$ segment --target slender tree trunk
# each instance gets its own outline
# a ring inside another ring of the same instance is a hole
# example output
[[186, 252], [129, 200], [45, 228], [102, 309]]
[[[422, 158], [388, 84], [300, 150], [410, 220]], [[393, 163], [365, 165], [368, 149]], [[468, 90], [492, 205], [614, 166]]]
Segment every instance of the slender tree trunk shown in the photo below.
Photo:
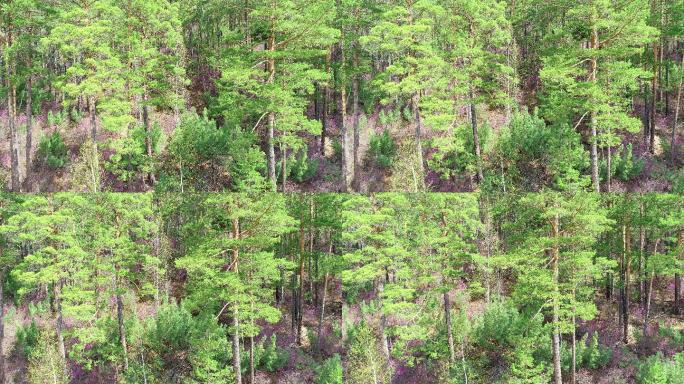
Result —
[[63, 333], [63, 321], [61, 299], [61, 281], [55, 283], [53, 288], [54, 294], [54, 303], [56, 310], [57, 314], [56, 323], [55, 321], [57, 339], [58, 343], [58, 351], [63, 364], [62, 368], [65, 376], [68, 372], [66, 361], [66, 351]]
[[623, 337], [623, 342], [627, 345], [629, 336], [629, 291], [630, 259], [630, 239], [631, 237], [629, 225], [623, 225], [623, 236], [622, 273], [621, 302]]
[[481, 146], [479, 136], [479, 131], [477, 123], [476, 107], [474, 97], [474, 92], [471, 85], [471, 89], [469, 90], [470, 106], [470, 116], [475, 150], [476, 160], [476, 168], [477, 172], [478, 184], [482, 183], [484, 178], [483, 173], [482, 157], [481, 150]]
[[[573, 329], [571, 337], [572, 359], [571, 376], [571, 383], [574, 384], [576, 383], [576, 379], [577, 357], [577, 353], [576, 344], [577, 346], [576, 337], [576, 330], [575, 326], [576, 322], [575, 314], [573, 313], [572, 317]], [[574, 307], [573, 310], [574, 312]]]
[[653, 67], [654, 73], [652, 80], [652, 90], [650, 111], [650, 115], [649, 142], [648, 146], [651, 154], [655, 154], [655, 141], [656, 119], [656, 110], [657, 104], [656, 104], [658, 84], [659, 64], [659, 53], [658, 55], [659, 43], [655, 40], [652, 44], [653, 49], [654, 61]]
[[250, 336], [249, 339], [249, 370], [250, 374], [249, 383], [251, 384], [255, 384], [255, 359], [254, 340], [254, 336]]
[[[671, 163], [674, 165], [677, 155], [677, 142], [676, 138], [677, 128], [680, 112], [682, 96], [682, 92], [684, 87], [684, 74], [682, 74], [679, 81], [675, 105], [675, 111], [672, 128], [671, 135]], [[684, 52], [682, 53], [681, 68], [682, 73], [684, 73]]]
[[445, 321], [447, 331], [449, 350], [449, 360], [451, 367], [455, 362], [456, 357], [455, 354], [455, 350], [453, 333], [453, 329], [451, 317], [451, 306], [449, 294], [448, 292], [444, 292], [443, 297], [444, 301]]
[[[600, 193], [599, 165], [598, 164], [598, 131], [597, 114], [593, 107], [590, 112], [591, 144], [590, 142], [591, 151], [592, 182], [595, 192]], [[590, 46], [592, 50], [599, 50], [598, 30], [592, 17], [592, 26]], [[597, 73], [598, 67], [597, 60], [595, 57], [590, 60], [590, 69], [589, 78], [591, 83], [595, 85], [597, 81]]]
[[[148, 96], [146, 92], [143, 96], [142, 115], [145, 132], [145, 139], [146, 155], [151, 159], [153, 155], [152, 138], [152, 132], [149, 115]], [[148, 180], [152, 186], [156, 183], [155, 176], [153, 172], [149, 172], [147, 176]]]
[[304, 287], [304, 271], [305, 249], [305, 233], [303, 216], [302, 214], [300, 222], [300, 233], [299, 244], [300, 248], [299, 269], [298, 313], [297, 320], [297, 345], [302, 346], [303, 321], [303, 309]]
[[[390, 358], [390, 354], [389, 345], [386, 332], [387, 320], [385, 315], [382, 311], [381, 307], [379, 311], [381, 313], [380, 318], [380, 331], [382, 350], [388, 363]], [[384, 291], [384, 283], [380, 282], [378, 285], [378, 301], [382, 302], [381, 298]]]
[[[678, 272], [675, 275], [674, 300], [674, 312], [677, 316], [680, 314], [681, 300], [681, 276]], [[680, 229], [678, 232], [678, 239], [677, 244], [679, 249], [682, 249], [682, 246], [684, 246], [684, 229]], [[680, 260], [682, 259], [681, 252], [678, 258]]]
[[420, 109], [420, 102], [421, 98], [420, 93], [416, 93], [413, 98], [413, 105], [416, 122], [415, 132], [416, 148], [417, 155], [418, 159], [418, 165], [419, 175], [421, 179], [420, 183], [421, 187], [424, 181], [425, 174], [422, 142], [422, 138], [423, 124], [422, 117]]
[[88, 105], [89, 105], [90, 120], [91, 130], [91, 138], [94, 144], [97, 145], [97, 128], [96, 105], [96, 101], [95, 97], [91, 97], [90, 96]]
[[560, 311], [559, 302], [559, 298], [560, 294], [559, 289], [559, 236], [560, 226], [558, 213], [556, 215], [552, 223], [552, 235], [555, 242], [553, 246], [552, 253], [553, 282], [554, 288], [553, 308], [552, 319], [554, 329], [553, 332], [553, 343], [552, 348], [553, 356], [554, 384], [562, 384], [561, 360], [560, 341], [560, 322], [559, 315]]
[[[232, 334], [232, 347], [233, 357], [232, 361], [236, 384], [242, 384], [240, 348], [239, 315], [237, 302], [233, 307], [232, 322], [233, 331]], [[233, 272], [237, 275], [239, 274], [239, 249], [236, 245], [233, 250], [231, 263]], [[232, 238], [236, 240], [240, 240], [240, 226], [238, 217], [232, 220]]]
[[[29, 191], [31, 190], [30, 183], [30, 177], [32, 161], [32, 150], [33, 112], [33, 101], [32, 94], [33, 90], [32, 83], [33, 83], [32, 74], [27, 75], [26, 90], [27, 95], [26, 100], [26, 109], [27, 123], [26, 132], [25, 155], [25, 184]], [[29, 67], [31, 67], [31, 60], [29, 60]]]
[[[649, 283], [648, 290], [646, 297], [645, 308], [644, 320], [643, 329], [643, 335], [646, 336], [648, 335], [648, 325], [650, 313], [651, 305], [651, 300], [653, 288], [653, 284], [655, 279], [655, 268], [651, 272]], [[660, 239], [657, 239], [654, 246], [654, 254], [656, 254]]]
[[117, 293], [116, 298], [117, 312], [117, 316], [119, 335], [120, 343], [122, 347], [123, 352], [124, 364], [124, 371], [128, 371], [128, 353], [127, 348], [126, 335], [124, 323], [123, 306], [123, 301], [121, 293]]
[[6, 378], [6, 372], [4, 352], [4, 318], [5, 314], [4, 307], [5, 302], [4, 299], [4, 277], [5, 271], [0, 271], [0, 384], [5, 384]]
[[[269, 180], [271, 184], [272, 193], [277, 191], [276, 169], [275, 158], [275, 124], [276, 126], [275, 112], [269, 110], [268, 115], [267, 150], [268, 170]], [[267, 43], [267, 48], [270, 54], [267, 63], [267, 70], [269, 73], [268, 80], [268, 84], [273, 84], [275, 80], [275, 60], [274, 55], [276, 50], [273, 20], [271, 20], [271, 29], [272, 33], [269, 37]]]
[[319, 316], [319, 321], [317, 334], [316, 345], [316, 349], [315, 347], [316, 354], [320, 354], [322, 344], [323, 330], [323, 326], [325, 311], [328, 283], [329, 274], [327, 272], [324, 277], [322, 297], [321, 302]]
[[[323, 110], [321, 122], [322, 127], [321, 136], [321, 145], [320, 152], [322, 156], [325, 156], [326, 143], [328, 123], [328, 107], [329, 87], [327, 83], [323, 87]], [[326, 73], [330, 73], [330, 66], [332, 58], [332, 48], [329, 48], [327, 52], [326, 59], [325, 63]]]
[[287, 164], [288, 158], [287, 149], [284, 144], [280, 144], [281, 152], [281, 184], [282, 182], [281, 188], [281, 192], [285, 193], [286, 191], [287, 173]]
[[360, 146], [360, 96], [360, 79], [361, 75], [359, 69], [359, 62], [358, 43], [355, 43], [353, 47], [353, 65], [356, 71], [353, 78], [352, 88], [353, 96], [353, 159], [354, 167], [353, 178], [354, 182], [353, 183], [355, 190], [359, 190], [360, 169], [361, 165], [359, 146]]
[[[347, 95], [346, 86], [343, 84], [340, 88], [340, 114], [343, 157], [342, 161], [343, 183], [343, 192], [350, 192], [353, 190], [352, 185], [354, 172], [353, 151], [353, 140], [351, 136], [351, 132], [347, 123]], [[344, 73], [346, 70], [346, 60], [344, 38], [340, 43], [340, 63], [341, 61], [340, 77], [344, 79]]]

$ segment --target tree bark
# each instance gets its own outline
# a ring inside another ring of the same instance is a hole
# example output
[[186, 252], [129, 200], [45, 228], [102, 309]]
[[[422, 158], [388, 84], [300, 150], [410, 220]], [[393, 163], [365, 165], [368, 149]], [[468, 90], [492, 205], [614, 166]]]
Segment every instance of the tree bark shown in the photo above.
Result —
[[451, 317], [451, 305], [449, 296], [449, 292], [444, 292], [443, 296], [444, 302], [445, 320], [447, 332], [449, 349], [449, 359], [450, 365], [454, 364], [456, 359], [453, 332], [452, 322]]
[[476, 158], [476, 165], [478, 184], [482, 183], [484, 178], [483, 173], [482, 157], [481, 150], [481, 146], [479, 136], [479, 131], [477, 123], [476, 107], [474, 97], [474, 92], [471, 87], [469, 91], [470, 105], [470, 114], [472, 133], [473, 133], [474, 147]]
[[652, 44], [653, 49], [654, 61], [653, 67], [654, 73], [652, 80], [652, 93], [650, 101], [651, 102], [649, 124], [650, 122], [649, 133], [649, 140], [648, 147], [651, 154], [655, 154], [655, 141], [656, 119], [656, 111], [657, 103], [656, 105], [658, 83], [659, 65], [659, 53], [658, 55], [659, 44], [656, 40]]
[[[27, 76], [26, 91], [27, 95], [26, 100], [26, 105], [27, 127], [26, 132], [25, 155], [25, 178], [24, 178], [26, 186], [31, 190], [30, 186], [30, 178], [32, 161], [31, 160], [32, 144], [33, 116], [32, 112], [33, 108], [33, 102], [32, 95], [33, 89], [32, 84], [33, 82], [31, 73]], [[31, 61], [29, 58], [29, 67], [31, 67]]]
[[326, 272], [324, 277], [322, 297], [319, 315], [319, 321], [317, 334], [316, 345], [316, 349], [315, 347], [316, 354], [320, 354], [322, 344], [323, 328], [323, 324], [325, 312], [329, 274]]
[[0, 271], [0, 384], [5, 384], [6, 373], [4, 351], [4, 318], [5, 314], [4, 307], [5, 302], [4, 299], [4, 277], [5, 271]]
[[[644, 320], [643, 329], [643, 335], [646, 336], [648, 335], [648, 323], [650, 314], [651, 304], [651, 300], [653, 288], [653, 284], [655, 279], [655, 269], [651, 270], [651, 274], [649, 282], [648, 291], [646, 296]], [[656, 254], [660, 239], [657, 239], [654, 246], [654, 254]]]
[[57, 315], [55, 325], [58, 344], [58, 351], [60, 356], [62, 360], [62, 368], [65, 375], [69, 374], [68, 373], [66, 355], [66, 350], [64, 341], [63, 330], [63, 321], [61, 299], [61, 287], [62, 281], [54, 282], [53, 293], [54, 291], [54, 304], [56, 309]]
[[299, 268], [298, 303], [297, 326], [297, 345], [301, 346], [302, 344], [303, 323], [304, 281], [304, 271], [305, 249], [305, 239], [304, 216], [300, 215], [300, 232], [299, 245], [300, 249]]
[[359, 59], [358, 46], [354, 43], [353, 50], [353, 57], [352, 59], [355, 72], [352, 85], [353, 97], [353, 161], [354, 164], [353, 181], [354, 188], [358, 191], [359, 187], [358, 185], [360, 177], [360, 154], [359, 150], [360, 140], [360, 93], [360, 72], [358, 69], [360, 64]]
[[422, 138], [423, 124], [422, 117], [420, 109], [420, 93], [416, 93], [413, 98], [413, 105], [416, 122], [415, 132], [416, 148], [417, 155], [418, 159], [418, 163], [419, 175], [421, 179], [420, 183], [421, 189], [424, 182], [425, 172], [422, 142]]
[[[275, 130], [276, 120], [274, 111], [268, 111], [267, 147], [268, 173], [272, 192], [276, 192], [277, 190], [276, 170], [275, 157]], [[276, 69], [274, 56], [276, 47], [273, 20], [271, 20], [271, 29], [272, 33], [269, 37], [267, 43], [267, 48], [270, 54], [267, 63], [267, 69], [269, 73], [268, 80], [268, 84], [273, 84], [275, 80], [275, 71]]]
[[[681, 311], [680, 309], [681, 305], [681, 276], [679, 273], [675, 273], [674, 301], [674, 314], [679, 315]], [[678, 238], [677, 245], [679, 249], [682, 249], [682, 246], [684, 246], [684, 229], [680, 229], [678, 232]], [[677, 256], [680, 261], [682, 257], [681, 253]]]
[[[684, 74], [681, 74], [680, 78], [677, 91], [677, 95], [675, 105], [675, 111], [672, 128], [671, 135], [671, 152], [670, 150], [671, 158], [671, 162], [674, 166], [676, 160], [677, 152], [677, 142], [676, 138], [677, 128], [680, 112], [682, 96], [682, 92], [684, 87]], [[682, 54], [681, 67], [682, 73], [684, 73], [684, 52]]]
[[[143, 96], [142, 116], [145, 133], [145, 140], [146, 154], [151, 160], [153, 155], [152, 140], [152, 131], [149, 116], [148, 96], [146, 92]], [[153, 172], [149, 172], [147, 176], [148, 180], [152, 186], [156, 183], [155, 176]]]
[[621, 299], [623, 342], [627, 345], [629, 336], [629, 291], [630, 259], [630, 239], [631, 237], [629, 225], [623, 225], [623, 243], [622, 266], [622, 276]]
[[[599, 165], [598, 164], [598, 137], [597, 116], [596, 112], [593, 108], [590, 112], [591, 144], [590, 142], [591, 151], [592, 182], [595, 192], [600, 193]], [[592, 28], [590, 45], [591, 49], [595, 51], [599, 49], [598, 31], [594, 21], [592, 18]], [[590, 67], [589, 80], [596, 87], [598, 65], [595, 57], [590, 60]]]
[[[232, 322], [233, 331], [232, 334], [232, 353], [233, 351], [232, 361], [236, 382], [236, 384], [242, 384], [241, 368], [240, 347], [239, 318], [238, 306], [236, 302], [233, 307]], [[232, 252], [232, 261], [231, 259], [232, 271], [237, 275], [239, 272], [238, 264], [239, 262], [239, 249], [236, 245]], [[239, 219], [235, 217], [232, 221], [232, 237], [235, 241], [240, 239]]]
[[556, 214], [552, 223], [552, 235], [555, 241], [552, 250], [552, 260], [554, 292], [552, 320], [554, 329], [553, 332], [553, 344], [552, 346], [553, 358], [554, 384], [562, 384], [560, 340], [559, 299], [560, 294], [559, 289], [559, 247], [558, 243], [560, 226], [558, 213]]
[[88, 102], [90, 116], [91, 134], [91, 138], [94, 144], [97, 145], [97, 132], [96, 105], [96, 101], [95, 97], [90, 97], [89, 100], [89, 104]]
[[123, 302], [121, 294], [117, 292], [116, 296], [117, 314], [118, 327], [120, 343], [123, 351], [124, 363], [124, 371], [128, 371], [128, 365], [129, 367], [128, 356], [125, 327], [124, 325]]

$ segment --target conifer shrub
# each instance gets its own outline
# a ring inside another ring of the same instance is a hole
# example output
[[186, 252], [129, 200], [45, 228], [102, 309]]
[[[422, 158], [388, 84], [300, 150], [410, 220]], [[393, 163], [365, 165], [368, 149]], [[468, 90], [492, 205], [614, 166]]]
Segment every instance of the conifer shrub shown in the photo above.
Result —
[[38, 146], [37, 157], [42, 164], [54, 169], [63, 168], [66, 164], [68, 160], [68, 149], [59, 131], [56, 131], [51, 134], [45, 135], [41, 137]]
[[17, 328], [16, 335], [17, 339], [13, 349], [20, 352], [24, 357], [29, 358], [31, 357], [37, 344], [39, 339], [39, 335], [40, 331], [35, 321], [30, 322], [32, 323], [26, 325], [22, 325]]
[[371, 161], [378, 166], [382, 168], [389, 168], [393, 163], [397, 154], [397, 147], [395, 142], [388, 129], [385, 129], [382, 134], [377, 135], [375, 134], [371, 136], [370, 141], [368, 155]]
[[315, 384], [343, 384], [343, 372], [341, 360], [339, 354], [334, 354], [331, 358], [327, 359], [320, 365], [315, 368], [316, 374]]

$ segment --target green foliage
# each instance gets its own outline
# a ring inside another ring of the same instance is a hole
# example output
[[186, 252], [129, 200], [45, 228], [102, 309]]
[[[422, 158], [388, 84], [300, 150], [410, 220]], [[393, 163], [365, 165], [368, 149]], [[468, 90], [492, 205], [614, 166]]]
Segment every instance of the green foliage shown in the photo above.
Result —
[[274, 372], [283, 368], [287, 363], [289, 359], [289, 353], [288, 351], [277, 346], [277, 338], [275, 334], [273, 334], [264, 348], [262, 353], [259, 358], [259, 363], [258, 368], [270, 372]]
[[343, 384], [343, 370], [341, 360], [339, 354], [335, 354], [330, 358], [326, 359], [321, 365], [316, 368], [316, 373], [315, 384]]
[[68, 160], [68, 149], [59, 131], [55, 131], [51, 134], [45, 135], [40, 138], [40, 141], [38, 146], [37, 157], [41, 163], [53, 169], [62, 168], [65, 166]]
[[550, 335], [548, 331], [548, 327], [544, 325], [542, 317], [538, 316], [531, 318], [522, 314], [509, 302], [492, 305], [478, 320], [474, 327], [472, 343], [482, 350], [482, 357], [487, 361], [503, 358], [508, 363], [512, 382], [529, 382], [540, 377], [548, 377], [550, 365], [549, 357]]
[[19, 350], [22, 355], [28, 359], [31, 358], [38, 344], [40, 333], [39, 329], [35, 321], [30, 322], [32, 323], [26, 325], [22, 325], [17, 328], [16, 335], [17, 339], [14, 346], [15, 350]]
[[373, 163], [382, 168], [389, 168], [393, 163], [397, 154], [397, 147], [395, 142], [388, 129], [385, 129], [381, 135], [373, 134], [370, 139], [368, 154], [369, 158]]
[[265, 155], [257, 146], [254, 133], [237, 128], [217, 128], [216, 123], [208, 118], [206, 114], [202, 116], [193, 113], [189, 113], [183, 116], [180, 126], [175, 130], [169, 142], [168, 153], [161, 170], [160, 180], [157, 189], [161, 191], [197, 190], [202, 191], [211, 190], [252, 191], [264, 188]]
[[379, 117], [378, 118], [381, 125], [385, 127], [389, 127], [399, 122], [400, 116], [402, 116], [401, 111], [401, 106], [393, 108], [387, 109], [381, 109], [379, 113]]
[[148, 366], [157, 377], [163, 380], [170, 380], [173, 376], [177, 375], [190, 382], [228, 382], [232, 380], [233, 374], [231, 366], [231, 349], [226, 336], [226, 329], [217, 323], [212, 314], [202, 314], [194, 316], [184, 308], [170, 304], [162, 307], [157, 315], [152, 319], [147, 327], [143, 337], [143, 342], [149, 357]]
[[582, 175], [588, 165], [588, 155], [581, 142], [581, 136], [566, 125], [553, 126], [549, 125], [537, 115], [523, 112], [514, 115], [509, 125], [502, 130], [495, 147], [496, 159], [490, 166], [495, 170], [503, 166], [505, 170], [504, 182], [508, 190], [535, 191], [547, 187], [551, 187], [555, 189], [571, 189], [579, 185], [584, 185], [588, 182]]
[[57, 343], [54, 333], [46, 329], [40, 331], [36, 344], [32, 349], [28, 364], [26, 375], [30, 384], [43, 384], [47, 383], [60, 384], [66, 384], [70, 382], [68, 373], [62, 369], [65, 363], [57, 350]]
[[319, 165], [319, 159], [308, 159], [308, 150], [306, 146], [299, 152], [299, 155], [295, 157], [295, 161], [290, 163], [290, 179], [300, 183], [308, 181], [315, 177], [318, 171]]
[[[604, 367], [609, 363], [612, 356], [612, 350], [608, 347], [604, 347], [599, 345], [597, 332], [594, 332], [590, 341], [587, 334], [581, 339], [576, 341], [576, 369], [587, 368], [591, 370], [595, 370]], [[564, 372], [571, 372], [572, 356], [571, 345], [563, 344], [562, 355], [562, 368]]]
[[348, 350], [346, 383], [353, 384], [360, 384], [367, 383], [369, 377], [373, 377], [376, 383], [382, 384], [386, 384], [390, 382], [391, 372], [387, 370], [389, 366], [380, 348], [378, 340], [370, 326], [365, 323], [361, 323], [349, 331], [349, 345]]
[[624, 181], [630, 181], [641, 175], [645, 166], [645, 161], [642, 159], [634, 159], [632, 149], [632, 145], [631, 143], [627, 145], [625, 149], [621, 149], [617, 157], [617, 161], [615, 173], [618, 178]]
[[638, 365], [637, 384], [681, 384], [684, 380], [681, 374], [684, 370], [684, 353], [680, 353], [674, 356], [672, 360], [665, 359], [661, 353], [650, 356]]

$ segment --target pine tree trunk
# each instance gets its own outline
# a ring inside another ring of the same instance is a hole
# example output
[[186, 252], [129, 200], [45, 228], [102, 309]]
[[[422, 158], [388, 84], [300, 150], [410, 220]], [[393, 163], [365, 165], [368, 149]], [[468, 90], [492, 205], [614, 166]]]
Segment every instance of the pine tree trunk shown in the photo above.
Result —
[[[275, 118], [275, 112], [269, 110], [268, 115], [267, 145], [268, 147], [267, 153], [268, 167], [268, 174], [272, 192], [276, 192], [277, 190], [276, 170], [275, 157], [275, 127], [276, 123]], [[268, 80], [268, 84], [273, 84], [275, 80], [275, 59], [273, 56], [275, 53], [275, 35], [271, 34], [268, 39], [267, 48], [271, 55], [268, 60], [267, 65], [267, 69], [269, 73]], [[271, 31], [275, 27], [271, 24]]]
[[54, 283], [53, 292], [54, 290], [54, 304], [56, 309], [57, 315], [56, 321], [55, 323], [57, 340], [58, 342], [58, 351], [63, 364], [62, 368], [65, 375], [68, 373], [66, 355], [66, 351], [63, 333], [63, 321], [61, 299], [61, 281]]
[[[146, 154], [151, 160], [153, 155], [152, 140], [152, 131], [149, 116], [148, 96], [146, 92], [143, 96], [142, 116], [145, 133], [145, 142]], [[154, 185], [156, 182], [155, 176], [153, 172], [148, 172], [147, 178], [151, 185]]]
[[255, 359], [254, 340], [254, 336], [250, 336], [249, 339], [250, 343], [249, 350], [249, 370], [250, 374], [249, 383], [251, 384], [255, 384]]
[[[650, 313], [651, 305], [651, 301], [653, 288], [653, 284], [655, 279], [655, 269], [653, 269], [650, 276], [649, 283], [646, 296], [644, 316], [643, 333], [644, 337], [648, 335], [648, 325]], [[654, 246], [654, 250], [653, 254], [657, 254], [657, 250], [660, 240], [661, 239], [657, 239]]]
[[127, 348], [126, 335], [124, 323], [123, 306], [123, 302], [121, 294], [117, 293], [116, 297], [117, 315], [118, 326], [120, 343], [123, 351], [124, 365], [124, 371], [128, 371], [128, 352]]
[[386, 317], [382, 310], [381, 298], [383, 294], [384, 290], [384, 283], [380, 282], [378, 285], [378, 299], [380, 302], [380, 306], [379, 310], [380, 314], [380, 331], [381, 341], [383, 353], [387, 361], [389, 362], [390, 356], [389, 345], [386, 332]]
[[656, 119], [656, 108], [657, 106], [656, 101], [658, 93], [658, 89], [659, 57], [658, 50], [659, 46], [657, 41], [652, 42], [654, 61], [653, 67], [654, 75], [652, 79], [652, 90], [650, 110], [650, 116], [649, 121], [650, 125], [649, 130], [649, 142], [648, 147], [651, 154], [655, 154], [655, 141]]
[[[327, 84], [323, 86], [323, 110], [321, 122], [322, 127], [321, 136], [321, 145], [320, 152], [321, 156], [325, 156], [326, 142], [328, 123], [328, 103], [329, 91], [329, 87]], [[332, 58], [332, 48], [329, 48], [326, 56], [325, 67], [326, 73], [330, 73], [330, 66]]]
[[[590, 147], [591, 145], [591, 158], [592, 178], [592, 182], [595, 192], [600, 193], [599, 165], [598, 164], [598, 137], [597, 116], [596, 111], [592, 109], [590, 112], [591, 140]], [[592, 19], [592, 29], [590, 46], [592, 50], [599, 50], [598, 33], [597, 28]], [[590, 61], [590, 70], [589, 77], [591, 82], [595, 85], [597, 81], [597, 59], [593, 57]]]
[[[674, 300], [674, 312], [677, 316], [680, 314], [681, 298], [681, 276], [678, 272], [675, 275]], [[684, 246], [684, 230], [680, 229], [678, 232], [678, 238], [677, 245], [679, 249], [682, 249], [682, 246]], [[682, 259], [681, 252], [678, 258], [680, 260]]]
[[322, 297], [321, 302], [319, 316], [319, 321], [317, 334], [316, 345], [316, 349], [315, 347], [316, 354], [320, 354], [321, 349], [322, 345], [323, 327], [327, 294], [328, 281], [329, 275], [327, 272], [324, 277]]
[[4, 277], [5, 271], [0, 271], [0, 384], [5, 384], [6, 373], [4, 351], [4, 319], [5, 313], [4, 309], [5, 305], [4, 294]]
[[[347, 97], [346, 86], [343, 84], [340, 88], [340, 111], [342, 144], [343, 156], [342, 162], [343, 182], [343, 192], [351, 192], [354, 172], [353, 153], [353, 141], [350, 135], [350, 130], [347, 121]], [[340, 55], [341, 67], [340, 72], [343, 73], [346, 69], [346, 61], [344, 40], [342, 40], [340, 44]]]
[[474, 92], [471, 88], [469, 91], [470, 105], [470, 114], [472, 133], [473, 133], [474, 147], [476, 158], [476, 168], [477, 172], [478, 184], [482, 183], [484, 178], [483, 173], [482, 157], [481, 150], [481, 146], [479, 136], [479, 131], [477, 123], [476, 107], [474, 97]]
[[353, 65], [356, 71], [354, 75], [352, 86], [353, 98], [353, 165], [354, 163], [353, 182], [354, 188], [357, 192], [359, 189], [360, 169], [361, 165], [359, 148], [360, 144], [360, 93], [360, 74], [358, 69], [359, 67], [359, 56], [357, 43], [353, 45]]
[[[33, 102], [32, 95], [33, 89], [32, 85], [33, 81], [30, 73], [27, 78], [26, 89], [26, 109], [27, 123], [26, 132], [25, 155], [25, 184], [30, 192], [30, 178], [32, 161], [31, 160], [32, 145], [33, 117], [32, 111], [33, 109]], [[29, 66], [31, 66], [31, 62], [29, 59]]]
[[449, 292], [444, 292], [443, 297], [444, 301], [445, 323], [447, 331], [449, 350], [449, 359], [450, 365], [454, 364], [456, 359], [453, 332], [452, 322], [451, 317], [451, 305], [449, 296]]
[[89, 105], [90, 120], [91, 130], [91, 138], [94, 144], [97, 145], [97, 130], [96, 107], [96, 101], [95, 97], [91, 97], [90, 96], [88, 105]]
[[287, 173], [287, 164], [288, 158], [287, 149], [282, 143], [280, 147], [281, 149], [281, 184], [282, 182], [281, 188], [281, 192], [285, 193], [286, 191]]
[[553, 306], [552, 321], [554, 329], [553, 332], [553, 346], [552, 344], [553, 360], [554, 382], [556, 384], [562, 384], [561, 360], [560, 341], [560, 322], [559, 315], [560, 311], [559, 302], [559, 247], [558, 243], [559, 239], [559, 217], [557, 213], [552, 224], [552, 235], [555, 242], [552, 251], [552, 261], [554, 291]]
[[682, 53], [681, 68], [682, 74], [680, 78], [677, 91], [677, 95], [675, 105], [675, 111], [672, 128], [671, 135], [671, 162], [673, 166], [675, 162], [677, 154], [677, 142], [676, 138], [677, 128], [680, 112], [682, 96], [682, 92], [684, 87], [684, 53]]
[[298, 301], [297, 332], [297, 345], [302, 346], [303, 320], [304, 277], [305, 242], [304, 220], [302, 215], [300, 218], [300, 233], [299, 244], [300, 248], [299, 269]]
[[[236, 384], [242, 384], [240, 348], [239, 315], [237, 302], [233, 307], [232, 322], [233, 331], [232, 334], [232, 350], [233, 354], [232, 359], [234, 374], [235, 374]], [[232, 258], [231, 262], [232, 268], [232, 272], [238, 275], [239, 271], [239, 251], [238, 247], [234, 247], [232, 254]], [[240, 239], [239, 219], [235, 217], [232, 221], [232, 238], [236, 240]]]
[[571, 354], [572, 354], [571, 358], [572, 362], [571, 373], [571, 383], [574, 384], [576, 383], [576, 374], [577, 362], [576, 335], [576, 331], [575, 327], [576, 321], [574, 312], [572, 318], [573, 325], [573, 329], [571, 337]]
[[413, 105], [416, 122], [415, 132], [416, 150], [418, 161], [418, 167], [420, 179], [420, 186], [421, 190], [424, 182], [425, 173], [422, 140], [423, 123], [420, 108], [420, 94], [416, 93], [413, 98]]
[[621, 296], [621, 320], [623, 337], [623, 341], [626, 345], [628, 343], [629, 331], [629, 287], [630, 263], [630, 256], [629, 252], [630, 248], [630, 231], [629, 226], [623, 224], [623, 250], [621, 264], [622, 269], [621, 276], [622, 283], [620, 292]]

